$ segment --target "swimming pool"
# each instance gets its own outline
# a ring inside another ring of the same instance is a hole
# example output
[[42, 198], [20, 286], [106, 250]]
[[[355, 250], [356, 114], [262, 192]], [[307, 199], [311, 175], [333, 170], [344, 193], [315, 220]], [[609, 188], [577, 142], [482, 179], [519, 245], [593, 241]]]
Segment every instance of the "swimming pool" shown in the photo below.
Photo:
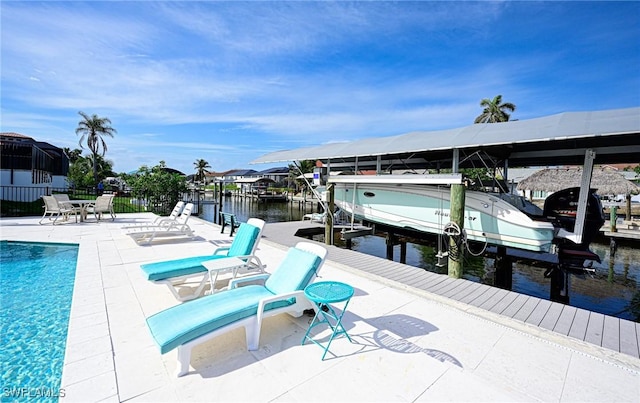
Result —
[[2, 366], [2, 401], [27, 401], [52, 402], [65, 395], [60, 386], [78, 252], [78, 245], [68, 244], [0, 241], [0, 295], [2, 302], [0, 309], [0, 327], [2, 331], [0, 343], [0, 354]]

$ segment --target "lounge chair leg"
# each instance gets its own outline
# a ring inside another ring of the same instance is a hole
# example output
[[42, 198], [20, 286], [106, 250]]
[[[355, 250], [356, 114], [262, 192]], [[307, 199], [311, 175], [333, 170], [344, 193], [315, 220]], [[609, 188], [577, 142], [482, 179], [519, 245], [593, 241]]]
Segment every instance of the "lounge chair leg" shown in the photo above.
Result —
[[254, 319], [250, 325], [245, 326], [246, 339], [247, 347], [249, 351], [254, 351], [258, 350], [259, 346], [259, 342], [261, 327], [261, 321]]
[[179, 346], [177, 350], [178, 356], [178, 367], [176, 372], [176, 376], [179, 377], [186, 375], [189, 371], [191, 354], [191, 348], [186, 348], [183, 346]]

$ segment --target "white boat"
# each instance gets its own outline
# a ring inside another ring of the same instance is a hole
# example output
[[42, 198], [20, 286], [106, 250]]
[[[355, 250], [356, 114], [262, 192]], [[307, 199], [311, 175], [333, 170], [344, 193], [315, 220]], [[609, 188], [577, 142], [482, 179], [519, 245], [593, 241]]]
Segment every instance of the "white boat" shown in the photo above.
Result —
[[[335, 184], [334, 201], [339, 208], [353, 215], [357, 219], [390, 226], [441, 235], [450, 222], [450, 187], [446, 184], [461, 180], [459, 176], [429, 175], [382, 175], [378, 176], [356, 175], [330, 177], [329, 182]], [[551, 222], [534, 220], [498, 196], [487, 193], [466, 190], [465, 197], [464, 229], [467, 239], [484, 243], [539, 252], [551, 252], [556, 230]]]

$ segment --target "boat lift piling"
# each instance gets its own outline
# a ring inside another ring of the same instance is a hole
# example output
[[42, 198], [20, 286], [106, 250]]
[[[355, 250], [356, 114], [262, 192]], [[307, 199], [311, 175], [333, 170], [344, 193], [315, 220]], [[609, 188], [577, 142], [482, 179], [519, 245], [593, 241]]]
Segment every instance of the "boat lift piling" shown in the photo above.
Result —
[[494, 285], [500, 288], [508, 290], [512, 290], [513, 278], [513, 271], [512, 258], [507, 253], [506, 247], [502, 246], [497, 246], [496, 255], [494, 261], [495, 274], [494, 279]]
[[407, 254], [407, 243], [406, 239], [400, 238], [394, 232], [388, 231], [385, 236], [386, 252], [386, 259], [394, 261], [394, 245], [400, 245], [400, 263], [406, 264]]
[[[461, 232], [464, 228], [465, 185], [461, 184], [452, 184], [451, 187], [450, 214], [451, 221], [456, 224]], [[463, 270], [463, 262], [462, 255], [464, 254], [464, 250], [460, 250], [460, 256], [454, 256], [450, 252], [448, 260], [448, 276], [455, 278], [462, 278]], [[450, 250], [455, 250], [457, 246], [455, 237], [450, 237]]]
[[326, 200], [327, 206], [325, 224], [325, 244], [330, 245], [334, 245], [333, 238], [333, 223], [334, 217], [333, 213], [334, 209], [334, 184], [327, 184], [326, 191]]

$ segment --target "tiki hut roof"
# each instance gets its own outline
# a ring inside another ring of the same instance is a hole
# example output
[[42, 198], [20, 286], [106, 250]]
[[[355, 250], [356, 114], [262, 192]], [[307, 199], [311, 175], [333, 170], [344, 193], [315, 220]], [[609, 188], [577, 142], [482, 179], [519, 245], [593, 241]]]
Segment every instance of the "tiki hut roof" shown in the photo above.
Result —
[[[528, 190], [554, 192], [571, 187], [579, 187], [581, 182], [582, 174], [582, 168], [570, 167], [572, 168], [552, 168], [539, 171], [518, 183], [517, 190]], [[597, 194], [602, 195], [624, 194], [624, 195], [640, 193], [640, 187], [624, 178], [624, 176], [615, 170], [607, 169], [594, 168], [592, 176], [591, 187], [597, 189]]]

